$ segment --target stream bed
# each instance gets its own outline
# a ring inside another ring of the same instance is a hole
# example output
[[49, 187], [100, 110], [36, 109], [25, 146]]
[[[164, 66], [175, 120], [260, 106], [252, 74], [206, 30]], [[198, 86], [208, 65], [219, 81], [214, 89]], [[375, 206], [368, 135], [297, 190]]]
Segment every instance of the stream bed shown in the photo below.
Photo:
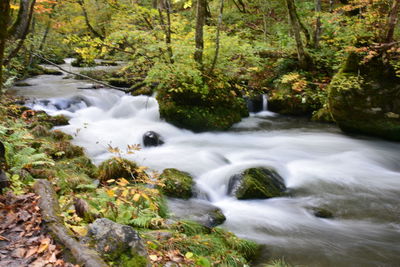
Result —
[[[127, 158], [158, 172], [166, 168], [176, 168], [191, 173], [195, 178], [198, 196], [221, 208], [227, 219], [222, 226], [241, 237], [251, 239], [265, 245], [263, 258], [283, 258], [292, 264], [306, 266], [400, 266], [400, 144], [361, 136], [347, 136], [334, 126], [309, 122], [303, 119], [280, 116], [268, 111], [253, 114], [234, 126], [230, 131], [197, 133], [175, 127], [160, 119], [157, 101], [152, 97], [141, 96], [133, 97], [117, 91], [108, 89], [90, 90], [78, 90], [90, 82], [77, 80], [66, 75], [60, 76], [41, 75], [25, 81], [33, 86], [14, 88], [15, 93], [29, 98], [31, 107], [46, 111], [52, 115], [63, 114], [70, 118], [70, 124], [59, 129], [74, 136], [74, 143], [83, 147], [96, 164], [112, 156], [107, 149], [109, 145], [123, 150], [129, 145], [142, 144], [142, 135], [148, 131], [155, 131], [161, 135], [166, 144], [158, 147], [144, 148], [134, 154], [122, 154]], [[229, 178], [248, 167], [274, 167], [283, 178], [292, 196], [261, 200], [237, 200], [227, 194]], [[335, 218], [325, 219], [315, 217], [312, 211], [313, 207], [322, 207], [332, 212]], [[76, 72], [68, 63], [62, 66]]]

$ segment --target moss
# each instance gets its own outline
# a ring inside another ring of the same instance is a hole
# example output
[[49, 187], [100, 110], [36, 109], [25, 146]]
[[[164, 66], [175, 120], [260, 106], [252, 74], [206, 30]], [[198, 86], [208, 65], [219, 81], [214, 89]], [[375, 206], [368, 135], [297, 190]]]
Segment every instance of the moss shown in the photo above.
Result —
[[55, 130], [50, 133], [52, 134], [50, 134], [53, 139], [59, 141], [64, 141], [71, 140], [73, 139], [71, 135], [65, 133], [59, 130]]
[[[383, 62], [378, 58], [371, 61], [365, 64], [360, 64], [360, 58], [351, 53], [339, 73], [335, 75], [329, 87], [329, 109], [335, 121], [342, 130], [346, 132], [367, 134], [381, 137], [392, 140], [400, 141], [400, 118], [395, 114], [400, 114], [400, 99], [397, 97], [400, 92], [400, 80], [395, 74], [394, 70]], [[395, 116], [388, 116], [393, 113]]]
[[148, 260], [146, 257], [138, 255], [132, 256], [133, 255], [123, 254], [118, 258], [116, 262], [114, 262], [113, 266], [128, 267], [145, 267], [149, 265]]
[[134, 96], [144, 95], [149, 96], [153, 95], [153, 91], [149, 86], [145, 86], [132, 92], [131, 94]]
[[192, 178], [188, 173], [180, 171], [176, 169], [171, 168], [169, 169], [165, 169], [161, 175], [160, 174], [160, 178], [165, 185], [162, 189], [162, 192], [166, 195], [172, 197], [187, 199], [193, 196], [192, 189], [194, 183]]
[[52, 127], [57, 126], [69, 125], [68, 124], [69, 119], [66, 117], [62, 115], [51, 116], [46, 113], [47, 112], [41, 111], [37, 111], [35, 115], [35, 119], [39, 124], [43, 123], [47, 123], [51, 125]]
[[72, 170], [74, 169], [59, 169], [55, 178], [55, 181], [62, 191], [65, 192], [77, 191], [81, 187], [84, 185], [89, 185], [93, 183], [93, 180], [86, 174], [82, 172], [77, 171], [79, 172]]
[[74, 171], [75, 172], [82, 172], [89, 176], [89, 177], [96, 178], [97, 170], [97, 168], [92, 162], [89, 158], [84, 155], [70, 159], [65, 159], [57, 162], [57, 164], [60, 168], [65, 169], [70, 169]]
[[176, 229], [185, 235], [175, 235], [174, 239], [169, 239], [167, 243], [168, 249], [178, 249], [183, 254], [190, 252], [194, 254], [198, 257], [206, 257], [211, 262], [219, 265], [220, 266], [243, 266], [256, 256], [259, 250], [259, 245], [251, 241], [238, 238], [235, 235], [220, 228], [216, 228], [210, 229], [194, 223], [184, 222], [179, 222], [180, 226]]
[[282, 179], [275, 171], [271, 169], [259, 168], [251, 168], [244, 171], [239, 185], [235, 192], [236, 197], [239, 199], [245, 199], [270, 198], [280, 196], [282, 196], [285, 189], [283, 184]]
[[47, 143], [43, 146], [41, 147], [41, 151], [44, 152], [50, 156], [54, 159], [79, 157], [84, 155], [83, 148], [72, 144], [68, 141], [58, 141], [60, 142], [52, 143]]
[[45, 137], [50, 135], [50, 132], [46, 126], [40, 125], [36, 125], [31, 131], [32, 134], [36, 137]]
[[108, 160], [107, 160], [100, 164], [98, 168], [98, 174], [97, 176], [100, 181], [104, 183], [108, 180], [113, 179], [124, 178], [129, 180], [133, 180], [138, 174], [136, 169], [138, 168], [137, 164], [133, 162], [126, 159], [114, 157]]
[[328, 123], [333, 123], [334, 121], [331, 114], [329, 109], [327, 105], [325, 105], [325, 106], [318, 110], [319, 111], [314, 112], [311, 119], [312, 119], [312, 121]]

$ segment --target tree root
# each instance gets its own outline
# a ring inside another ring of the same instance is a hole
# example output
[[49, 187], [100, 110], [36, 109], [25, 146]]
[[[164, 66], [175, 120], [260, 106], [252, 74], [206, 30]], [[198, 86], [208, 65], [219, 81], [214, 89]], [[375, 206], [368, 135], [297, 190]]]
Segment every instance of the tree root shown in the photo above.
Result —
[[63, 246], [70, 251], [77, 263], [87, 267], [106, 267], [108, 266], [95, 251], [83, 245], [76, 240], [71, 232], [65, 227], [62, 219], [60, 216], [61, 211], [58, 202], [56, 193], [49, 181], [40, 179], [35, 183], [34, 188], [36, 194], [40, 196], [39, 202], [39, 206], [41, 210], [42, 218], [53, 237]]

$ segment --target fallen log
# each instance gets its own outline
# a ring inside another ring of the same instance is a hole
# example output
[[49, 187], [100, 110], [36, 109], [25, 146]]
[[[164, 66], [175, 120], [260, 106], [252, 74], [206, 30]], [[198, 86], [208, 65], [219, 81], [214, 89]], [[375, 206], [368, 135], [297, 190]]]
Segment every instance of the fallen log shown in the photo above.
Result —
[[41, 210], [42, 218], [51, 235], [63, 246], [70, 251], [77, 263], [87, 267], [106, 267], [108, 266], [95, 251], [83, 245], [76, 240], [71, 232], [66, 228], [60, 215], [61, 212], [56, 193], [53, 188], [50, 182], [46, 180], [40, 179], [35, 182], [34, 189], [36, 194], [40, 196], [39, 202], [39, 206]]
[[[136, 86], [129, 88], [118, 87], [114, 86], [102, 81], [89, 77], [89, 76], [67, 70], [64, 68], [47, 59], [40, 55], [35, 53], [33, 53], [31, 54], [41, 59], [50, 65], [54, 66], [61, 70], [61, 71], [65, 72], [69, 74], [75, 75], [102, 85], [108, 88], [109, 88], [121, 91], [127, 93], [129, 93], [137, 89]], [[96, 88], [77, 88], [80, 89], [98, 89]]]

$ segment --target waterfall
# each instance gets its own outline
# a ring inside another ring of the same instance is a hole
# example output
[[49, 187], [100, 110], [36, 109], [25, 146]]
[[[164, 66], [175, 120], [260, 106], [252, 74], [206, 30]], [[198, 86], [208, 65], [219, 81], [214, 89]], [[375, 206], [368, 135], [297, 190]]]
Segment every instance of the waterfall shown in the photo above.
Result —
[[268, 96], [267, 94], [263, 94], [262, 97], [262, 109], [263, 111], [267, 111], [268, 109]]

